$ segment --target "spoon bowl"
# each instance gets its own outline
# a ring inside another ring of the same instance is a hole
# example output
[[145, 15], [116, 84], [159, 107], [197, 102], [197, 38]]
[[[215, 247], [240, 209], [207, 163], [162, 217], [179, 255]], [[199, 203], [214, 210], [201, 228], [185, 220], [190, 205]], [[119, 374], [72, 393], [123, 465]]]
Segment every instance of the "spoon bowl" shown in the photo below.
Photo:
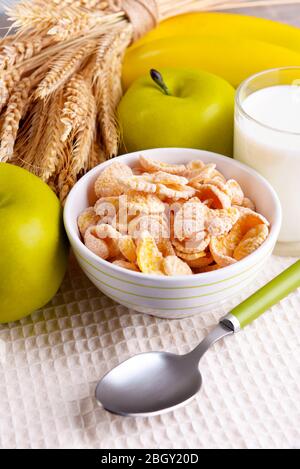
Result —
[[172, 410], [185, 404], [197, 394], [201, 387], [202, 380], [199, 368], [199, 361], [209, 348], [217, 341], [224, 337], [233, 333], [232, 329], [221, 323], [201, 342], [201, 344], [187, 355], [178, 355], [165, 352], [154, 352], [139, 354], [122, 363], [104, 376], [97, 386], [96, 391], [96, 399], [108, 411], [123, 415], [147, 416]]
[[122, 363], [107, 374], [104, 377], [99, 383], [96, 389], [96, 396], [105, 409], [117, 414], [128, 415], [140, 415], [160, 413], [165, 409], [169, 410], [186, 403], [189, 400], [200, 390], [202, 382], [201, 375], [197, 366], [190, 367], [190, 359], [188, 355], [177, 355], [169, 353], [157, 352], [139, 354]]

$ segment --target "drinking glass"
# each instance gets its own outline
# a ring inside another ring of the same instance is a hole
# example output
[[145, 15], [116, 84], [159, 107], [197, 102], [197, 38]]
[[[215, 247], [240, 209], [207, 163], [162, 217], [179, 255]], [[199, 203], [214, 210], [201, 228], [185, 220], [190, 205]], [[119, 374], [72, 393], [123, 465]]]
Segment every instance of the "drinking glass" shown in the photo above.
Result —
[[[290, 99], [294, 100], [293, 108], [296, 102], [300, 106], [300, 67], [290, 67], [265, 71], [250, 77], [241, 84], [236, 94], [235, 117], [234, 158], [255, 169], [269, 181], [276, 191], [280, 199], [283, 211], [283, 223], [276, 251], [279, 255], [300, 256], [300, 132], [290, 131], [286, 128], [284, 130], [267, 125], [266, 121], [263, 123], [250, 116], [244, 109], [243, 104], [248, 96], [260, 90], [279, 85], [287, 85], [291, 87], [289, 92]], [[268, 109], [264, 109], [264, 115], [272, 114], [272, 102]], [[292, 117], [292, 110], [286, 122], [287, 128]]]

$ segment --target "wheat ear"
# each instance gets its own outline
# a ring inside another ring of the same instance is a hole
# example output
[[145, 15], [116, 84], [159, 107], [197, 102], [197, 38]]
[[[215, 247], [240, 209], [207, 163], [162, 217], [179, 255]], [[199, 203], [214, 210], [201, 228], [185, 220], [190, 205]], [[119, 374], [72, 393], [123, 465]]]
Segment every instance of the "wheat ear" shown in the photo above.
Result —
[[91, 53], [95, 47], [95, 42], [91, 41], [77, 49], [77, 51], [70, 49], [62, 53], [55, 59], [51, 68], [37, 88], [36, 96], [43, 99], [48, 96], [66, 83], [66, 82], [74, 73], [78, 71], [86, 57]]
[[64, 131], [64, 126], [61, 119], [64, 103], [63, 90], [60, 90], [52, 95], [50, 99], [48, 119], [44, 135], [43, 135], [39, 145], [39, 151], [40, 155], [38, 164], [39, 172], [39, 176], [46, 182], [56, 173], [62, 160], [64, 147], [65, 145], [61, 138]]
[[11, 7], [6, 7], [6, 14], [8, 15], [8, 19], [13, 22], [13, 27], [18, 29], [23, 32], [31, 31], [34, 27], [35, 31], [49, 30], [51, 28], [58, 22], [63, 15], [70, 19], [77, 16], [81, 13], [81, 9], [76, 7], [74, 1], [63, 7], [62, 2], [59, 2], [60, 7], [54, 2], [50, 0], [31, 0], [33, 1], [23, 0]]
[[98, 119], [101, 131], [104, 149], [107, 157], [112, 157], [116, 155], [118, 151], [118, 147], [119, 133], [115, 114], [117, 105], [122, 95], [121, 85], [120, 70], [121, 65], [125, 51], [131, 40], [133, 30], [129, 27], [124, 29], [122, 33], [115, 36], [111, 42], [107, 53], [102, 47], [99, 51], [98, 61], [99, 67], [95, 74], [94, 87], [98, 113]]
[[58, 8], [62, 9], [67, 8], [71, 6], [75, 8], [88, 10], [93, 11], [102, 10], [106, 10], [108, 6], [108, 5], [107, 1], [99, 0], [48, 0], [52, 3]]
[[3, 72], [0, 75], [0, 113], [2, 110], [6, 105], [8, 101], [10, 95], [12, 91], [21, 79], [22, 71], [15, 68], [12, 68], [11, 70]]
[[0, 139], [1, 143], [0, 152], [0, 161], [7, 161], [11, 159], [13, 155], [13, 151], [19, 127], [20, 121], [26, 112], [29, 96], [33, 83], [32, 79], [28, 78], [25, 78], [19, 82], [9, 100], [6, 111], [4, 115], [4, 121], [2, 127]]
[[104, 33], [107, 29], [111, 29], [113, 25], [119, 23], [120, 20], [124, 19], [124, 13], [121, 12], [109, 14], [101, 12], [91, 13], [82, 11], [69, 16], [66, 14], [59, 18], [55, 25], [49, 29], [48, 34], [54, 37], [58, 41], [65, 41], [75, 37], [82, 36], [89, 33], [99, 25]]
[[71, 167], [71, 172], [76, 176], [82, 170], [86, 170], [88, 166], [89, 158], [90, 153], [96, 132], [96, 118], [97, 112], [95, 99], [92, 93], [90, 91], [88, 111], [86, 118], [78, 132], [75, 136], [75, 143], [73, 149], [73, 157]]
[[61, 137], [62, 141], [66, 141], [71, 132], [77, 129], [82, 126], [84, 119], [88, 113], [88, 108], [89, 102], [88, 98], [90, 90], [88, 84], [84, 78], [81, 73], [77, 73], [71, 78], [69, 82], [66, 86], [66, 98], [62, 112], [61, 120], [64, 125], [64, 131]]
[[69, 160], [65, 161], [65, 166], [60, 173], [58, 180], [58, 189], [61, 202], [64, 203], [66, 196], [76, 181], [78, 174], [87, 170], [89, 166], [89, 159], [96, 133], [96, 113], [97, 115], [95, 99], [90, 90], [89, 103], [89, 110], [84, 123], [75, 135], [74, 141], [72, 147], [71, 154], [69, 151], [68, 154]]
[[51, 40], [50, 38], [46, 39], [37, 37], [29, 40], [15, 42], [12, 44], [3, 46], [3, 51], [0, 55], [0, 70], [7, 70], [12, 67], [20, 64], [26, 60], [30, 59], [40, 52], [42, 49], [50, 44]]
[[59, 17], [60, 12], [52, 6], [50, 6], [44, 2], [39, 2], [23, 0], [12, 7], [6, 8], [6, 12], [9, 20], [13, 22], [13, 26], [23, 31], [26, 30], [30, 30], [33, 28], [38, 31], [51, 28], [55, 24]]
[[23, 0], [12, 7], [7, 7], [6, 12], [10, 20], [14, 22], [13, 26], [22, 30], [31, 29], [33, 26], [36, 30], [49, 29], [56, 25], [62, 17], [63, 17], [69, 21], [73, 20], [78, 22], [78, 18], [82, 15], [100, 12], [107, 7], [108, 3], [100, 0], [41, 0], [33, 0], [31, 1]]

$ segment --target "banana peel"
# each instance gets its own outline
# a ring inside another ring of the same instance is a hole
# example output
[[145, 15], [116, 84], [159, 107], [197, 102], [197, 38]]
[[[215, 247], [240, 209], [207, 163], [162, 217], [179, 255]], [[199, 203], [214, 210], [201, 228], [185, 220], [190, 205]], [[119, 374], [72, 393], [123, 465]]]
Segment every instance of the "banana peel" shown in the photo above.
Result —
[[287, 48], [300, 53], [300, 29], [286, 24], [267, 19], [244, 15], [225, 13], [202, 12], [198, 13], [193, 13], [176, 16], [164, 21], [137, 42], [132, 45], [132, 49], [162, 38], [190, 35], [188, 36], [198, 36], [217, 35], [237, 39], [246, 38], [254, 40], [261, 41]]
[[151, 68], [160, 69], [164, 67], [171, 67], [204, 70], [222, 77], [236, 88], [241, 82], [249, 76], [267, 69], [279, 67], [300, 66], [300, 53], [281, 46], [262, 41], [231, 36], [208, 35], [194, 36], [185, 35], [185, 36], [166, 37], [129, 49], [126, 54], [123, 66], [122, 82], [124, 90], [128, 89], [132, 82], [139, 77], [147, 74]]

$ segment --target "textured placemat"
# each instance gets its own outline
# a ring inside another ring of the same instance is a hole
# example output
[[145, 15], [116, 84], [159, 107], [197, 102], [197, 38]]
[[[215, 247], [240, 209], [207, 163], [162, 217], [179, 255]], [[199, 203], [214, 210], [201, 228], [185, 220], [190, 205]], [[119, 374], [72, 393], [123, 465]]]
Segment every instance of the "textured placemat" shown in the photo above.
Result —
[[113, 366], [135, 353], [153, 350], [165, 350], [181, 353], [187, 352], [199, 342], [221, 315], [290, 264], [292, 260], [273, 257], [250, 289], [221, 310], [204, 316], [174, 321], [159, 319], [137, 313], [115, 303], [100, 293], [82, 273], [73, 260], [60, 292], [46, 308], [19, 322], [0, 327], [1, 353], [0, 376], [0, 447], [5, 448], [63, 448], [254, 448], [300, 447], [300, 291], [295, 293], [244, 331], [217, 344], [205, 357], [201, 365], [204, 382], [203, 391], [186, 407], [165, 415], [151, 418], [125, 418], [111, 415], [96, 405], [93, 395], [97, 379]]

